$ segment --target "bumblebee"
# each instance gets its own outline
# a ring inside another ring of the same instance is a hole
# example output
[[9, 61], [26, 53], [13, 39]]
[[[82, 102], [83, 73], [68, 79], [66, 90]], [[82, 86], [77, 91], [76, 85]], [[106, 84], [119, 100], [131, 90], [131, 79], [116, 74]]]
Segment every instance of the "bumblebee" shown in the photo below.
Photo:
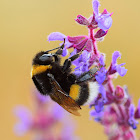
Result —
[[[60, 64], [61, 57], [65, 42], [61, 46], [51, 50], [46, 51], [42, 51], [38, 53], [37, 53], [32, 62], [32, 64], [31, 77], [35, 85], [39, 92], [43, 95], [48, 95], [50, 96], [52, 100], [56, 102], [66, 110], [71, 113], [75, 115], [80, 116], [80, 113], [78, 112], [81, 108], [80, 106], [88, 104], [96, 98], [98, 94], [98, 85], [96, 81], [95, 83], [95, 73], [97, 72], [97, 68], [95, 67], [87, 72], [84, 73], [78, 77], [74, 74], [71, 71], [71, 62], [78, 58], [81, 55], [82, 51], [65, 60], [63, 65]], [[58, 50], [54, 53], [49, 53], [54, 50]]]

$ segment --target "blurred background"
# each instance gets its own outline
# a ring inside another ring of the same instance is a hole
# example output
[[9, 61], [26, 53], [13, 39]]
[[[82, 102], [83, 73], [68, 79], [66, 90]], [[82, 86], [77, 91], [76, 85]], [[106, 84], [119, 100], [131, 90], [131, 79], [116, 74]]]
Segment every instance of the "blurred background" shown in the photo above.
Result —
[[[74, 20], [78, 14], [80, 14], [88, 18], [93, 13], [92, 4], [92, 0], [69, 0], [71, 1], [63, 0], [1, 0], [0, 3], [0, 51], [0, 90], [1, 88], [0, 97], [0, 139], [11, 140], [30, 140], [31, 138], [30, 134], [28, 134], [23, 137], [18, 137], [14, 134], [13, 129], [16, 119], [13, 113], [13, 108], [17, 105], [24, 105], [31, 109], [32, 107], [31, 97], [30, 94], [31, 90], [34, 86], [30, 77], [31, 63], [34, 56], [38, 51], [53, 48], [58, 46], [60, 42], [47, 42], [47, 36], [52, 32], [59, 31], [66, 35], [74, 36], [79, 35], [84, 35], [88, 34], [88, 30], [84, 27], [77, 24]], [[129, 1], [127, 0], [100, 0], [101, 4], [100, 11], [101, 13], [105, 7], [110, 13], [113, 12], [113, 23], [104, 41], [97, 44], [100, 51], [106, 53], [106, 58], [107, 66], [110, 65], [112, 54], [115, 50], [119, 50], [122, 54], [122, 57], [119, 63], [125, 62], [128, 70], [126, 76], [120, 77], [114, 81], [114, 84], [127, 85], [130, 93], [134, 100], [136, 106], [140, 95], [139, 91], [140, 83], [139, 81], [140, 77], [140, 41], [139, 37], [140, 29], [140, 7], [139, 9], [140, 1], [138, 0]], [[89, 111], [88, 107], [84, 107], [82, 111], [82, 116], [78, 117], [70, 116], [77, 122], [76, 135], [79, 135], [82, 140], [90, 140], [95, 139], [102, 140], [108, 139], [104, 134], [102, 126], [95, 122], [89, 119]], [[136, 134], [140, 137], [140, 132]], [[135, 131], [140, 131], [140, 128]]]

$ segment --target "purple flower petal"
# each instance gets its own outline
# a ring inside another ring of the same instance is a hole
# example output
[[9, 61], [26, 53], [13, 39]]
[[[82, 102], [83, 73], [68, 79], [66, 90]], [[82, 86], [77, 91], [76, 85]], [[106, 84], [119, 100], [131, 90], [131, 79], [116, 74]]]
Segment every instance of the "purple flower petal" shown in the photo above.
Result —
[[71, 63], [76, 66], [74, 73], [78, 76], [83, 73], [88, 71], [89, 69], [88, 65], [89, 67], [89, 63], [88, 62], [90, 57], [90, 53], [88, 51], [84, 50], [83, 53], [78, 57], [80, 58], [78, 58], [74, 61]]
[[60, 105], [56, 104], [55, 105], [53, 108], [53, 109], [52, 113], [55, 118], [55, 119], [60, 120], [62, 120], [66, 114], [65, 111]]
[[134, 129], [138, 128], [137, 127], [136, 125], [139, 123], [134, 119], [135, 109], [134, 105], [132, 104], [131, 103], [129, 110], [129, 118], [128, 122], [130, 126]]
[[129, 110], [129, 117], [133, 117], [134, 115], [135, 110], [135, 106], [132, 104], [131, 103]]
[[49, 96], [45, 96], [41, 94], [37, 91], [36, 91], [32, 94], [34, 94], [35, 98], [37, 101], [37, 102], [42, 103], [46, 103], [50, 100]]
[[17, 134], [19, 136], [23, 136], [30, 128], [31, 127], [23, 123], [19, 123], [14, 126], [14, 130], [15, 134]]
[[71, 57], [77, 53], [77, 49], [74, 49], [72, 53], [71, 51], [70, 57]]
[[95, 19], [98, 23], [98, 26], [100, 29], [107, 30], [111, 27], [112, 23], [112, 19], [110, 15], [111, 14], [102, 14], [102, 15], [95, 17]]
[[105, 64], [104, 59], [105, 59], [103, 54], [102, 53], [99, 59], [99, 62], [101, 66], [105, 66]]
[[103, 107], [104, 103], [103, 98], [99, 98], [101, 99], [97, 99], [95, 102], [95, 109], [97, 113], [101, 112], [103, 109]]
[[79, 69], [76, 69], [74, 72], [74, 73], [76, 76], [80, 76], [82, 73], [83, 72]]
[[103, 110], [102, 112], [101, 110], [98, 114], [95, 110], [93, 110], [90, 112], [90, 116], [95, 118], [93, 119], [98, 122], [100, 122], [104, 114]]
[[59, 32], [55, 32], [51, 33], [48, 37], [48, 41], [56, 41], [57, 40], [64, 41], [64, 37], [65, 38], [67, 37], [63, 34]]
[[14, 114], [19, 118], [21, 122], [25, 122], [26, 123], [30, 122], [31, 118], [31, 113], [26, 107], [22, 106], [17, 106], [14, 110]]
[[24, 135], [30, 128], [32, 122], [31, 118], [31, 114], [29, 110], [24, 107], [20, 106], [18, 108], [17, 106], [14, 110], [15, 115], [19, 118], [20, 122], [16, 124], [14, 130], [16, 134], [20, 135]]
[[88, 71], [89, 70], [88, 67], [88, 62], [87, 64], [83, 64], [80, 68], [80, 69], [82, 72], [83, 73]]
[[98, 15], [99, 14], [99, 10], [98, 9], [100, 5], [99, 1], [97, 0], [93, 0], [93, 8], [95, 15]]
[[[71, 63], [74, 64], [76, 66], [82, 65], [80, 64], [81, 62], [83, 66], [83, 64], [87, 63], [90, 57], [90, 53], [88, 51], [84, 50], [80, 56], [74, 61]], [[76, 50], [76, 49], [75, 48], [75, 50]]]
[[105, 68], [101, 68], [99, 72], [98, 70], [98, 73], [95, 77], [98, 83], [101, 84], [103, 83], [106, 77], [106, 69]]
[[126, 63], [119, 64], [118, 66], [117, 61], [117, 60], [120, 56], [121, 59], [121, 55], [119, 51], [115, 51], [112, 56], [112, 63], [109, 70], [108, 69], [109, 73], [110, 74], [114, 74], [115, 72], [119, 72], [117, 73], [121, 76], [124, 76], [126, 74], [127, 70], [127, 69], [124, 68], [126, 67], [121, 67]]
[[123, 77], [126, 73], [127, 71], [128, 70], [124, 68], [126, 67], [121, 67], [121, 63], [120, 65], [117, 65], [116, 69], [120, 76], [122, 76]]
[[117, 63], [117, 60], [119, 56], [121, 59], [121, 55], [119, 51], [115, 51], [112, 56], [112, 63], [113, 65]]
[[82, 55], [82, 60], [84, 61], [81, 61], [86, 63], [89, 59], [90, 57], [90, 53], [87, 51], [85, 50], [83, 51], [81, 57]]
[[75, 129], [75, 125], [71, 126], [73, 125], [70, 124], [74, 122], [69, 121], [68, 120], [66, 124], [64, 124], [63, 130], [62, 128], [62, 133], [61, 138], [62, 136], [61, 140], [80, 140], [78, 139], [74, 136]]
[[104, 98], [104, 103], [107, 102], [106, 93], [105, 89], [103, 85], [99, 85], [99, 92], [102, 96], [103, 100]]
[[63, 48], [62, 56], [65, 57], [67, 54], [68, 56], [68, 49], [67, 51], [66, 47]]
[[68, 38], [65, 38], [65, 47], [68, 48], [72, 46], [73, 44], [68, 41]]
[[74, 73], [78, 76], [83, 73], [89, 71], [88, 66], [88, 62], [87, 64], [82, 62], [73, 70], [75, 70]]

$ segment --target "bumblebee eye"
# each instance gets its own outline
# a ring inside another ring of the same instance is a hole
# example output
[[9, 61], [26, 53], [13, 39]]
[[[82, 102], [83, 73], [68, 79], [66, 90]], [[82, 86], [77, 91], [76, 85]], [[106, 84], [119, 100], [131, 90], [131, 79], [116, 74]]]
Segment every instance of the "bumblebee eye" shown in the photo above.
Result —
[[44, 54], [38, 58], [40, 59], [38, 60], [45, 61], [53, 59], [52, 58], [52, 54]]

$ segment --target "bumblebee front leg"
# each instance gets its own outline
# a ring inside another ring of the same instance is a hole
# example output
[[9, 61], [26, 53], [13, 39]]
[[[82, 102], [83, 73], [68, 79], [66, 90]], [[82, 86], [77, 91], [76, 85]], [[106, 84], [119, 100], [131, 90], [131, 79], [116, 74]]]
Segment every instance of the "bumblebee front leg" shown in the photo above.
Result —
[[63, 44], [59, 47], [46, 51], [46, 53], [50, 53], [48, 52], [58, 49], [55, 53], [54, 55], [62, 55], [63, 49], [65, 45], [65, 38]]

